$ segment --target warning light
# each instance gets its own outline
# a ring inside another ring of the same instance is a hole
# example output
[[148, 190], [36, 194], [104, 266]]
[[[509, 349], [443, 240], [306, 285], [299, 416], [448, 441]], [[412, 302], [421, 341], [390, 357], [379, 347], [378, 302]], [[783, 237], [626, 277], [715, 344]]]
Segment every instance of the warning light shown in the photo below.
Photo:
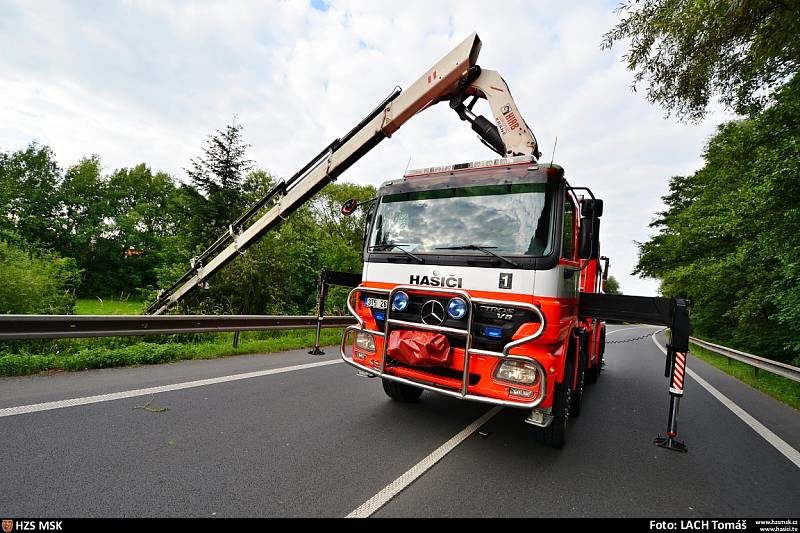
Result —
[[499, 339], [503, 337], [503, 332], [501, 328], [489, 327], [485, 327], [483, 332], [484, 336], [492, 338]]

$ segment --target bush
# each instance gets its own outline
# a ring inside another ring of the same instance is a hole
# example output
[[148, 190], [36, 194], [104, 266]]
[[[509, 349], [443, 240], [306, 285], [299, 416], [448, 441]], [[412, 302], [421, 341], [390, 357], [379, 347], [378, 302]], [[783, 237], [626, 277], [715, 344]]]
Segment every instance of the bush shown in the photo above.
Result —
[[23, 250], [20, 246], [7, 241], [0, 241], [0, 314], [73, 314], [75, 302], [74, 292], [80, 280], [76, 262], [70, 258], [62, 258], [50, 252]]

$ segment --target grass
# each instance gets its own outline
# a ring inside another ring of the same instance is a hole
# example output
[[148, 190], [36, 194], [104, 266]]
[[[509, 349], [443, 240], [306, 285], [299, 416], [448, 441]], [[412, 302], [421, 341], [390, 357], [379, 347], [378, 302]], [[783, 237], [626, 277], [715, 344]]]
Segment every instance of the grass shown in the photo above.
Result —
[[[24, 375], [53, 370], [74, 371], [89, 369], [148, 364], [156, 364], [189, 359], [208, 359], [227, 356], [254, 353], [272, 353], [295, 349], [308, 348], [314, 345], [315, 330], [288, 330], [279, 332], [262, 332], [242, 333], [238, 348], [233, 348], [232, 343], [233, 334], [217, 334], [209, 341], [191, 342], [171, 342], [159, 343], [143, 341], [123, 346], [103, 344], [104, 339], [92, 339], [96, 344], [82, 340], [84, 346], [75, 353], [34, 355], [28, 354], [0, 354], [0, 376]], [[341, 339], [342, 329], [338, 328], [322, 329], [321, 345], [338, 345]]]
[[132, 315], [143, 314], [145, 302], [126, 298], [115, 299], [113, 298], [104, 299], [98, 297], [94, 298], [76, 299], [75, 314], [82, 315]]
[[756, 389], [800, 411], [800, 383], [761, 370], [758, 379], [754, 375], [753, 367], [711, 352], [694, 344], [690, 344], [690, 353], [701, 360], [725, 372]]

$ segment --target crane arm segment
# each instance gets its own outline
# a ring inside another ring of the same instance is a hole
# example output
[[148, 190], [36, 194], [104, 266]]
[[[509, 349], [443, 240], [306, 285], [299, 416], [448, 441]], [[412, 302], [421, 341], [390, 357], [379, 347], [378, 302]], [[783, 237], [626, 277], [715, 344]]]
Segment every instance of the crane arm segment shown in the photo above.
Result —
[[[203, 286], [211, 276], [256, 242], [264, 234], [275, 227], [384, 139], [389, 137], [411, 118], [431, 105], [448, 99], [463, 119], [472, 122], [474, 130], [494, 149], [503, 154], [537, 154], [535, 140], [520, 115], [502, 78], [494, 71], [481, 71], [476, 62], [482, 44], [476, 33], [472, 33], [404, 91], [397, 89], [347, 134], [331, 143], [291, 178], [280, 183], [232, 224], [229, 228], [211, 247], [192, 260], [191, 269], [170, 287], [161, 292], [148, 311], [153, 314], [161, 314], [198, 286]], [[462, 103], [468, 95], [486, 98], [496, 118], [497, 127], [483, 117], [477, 117]], [[262, 210], [268, 207], [267, 211], [251, 223]]]

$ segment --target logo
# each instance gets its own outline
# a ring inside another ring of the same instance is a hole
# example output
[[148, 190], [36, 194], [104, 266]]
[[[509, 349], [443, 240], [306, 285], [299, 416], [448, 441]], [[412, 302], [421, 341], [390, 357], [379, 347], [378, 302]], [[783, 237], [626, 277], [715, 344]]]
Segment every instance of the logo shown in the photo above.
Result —
[[409, 280], [409, 284], [414, 285], [425, 285], [435, 287], [461, 288], [463, 282], [462, 278], [451, 275], [447, 276], [439, 276], [438, 271], [433, 271], [432, 276], [422, 275], [424, 276], [416, 275], [410, 275]]
[[4, 533], [9, 533], [13, 530], [13, 526], [14, 524], [13, 520], [6, 519], [2, 519], [2, 528]]
[[513, 273], [499, 273], [499, 289], [511, 289], [512, 285]]
[[503, 307], [491, 306], [480, 305], [479, 307], [480, 311], [491, 314], [495, 314], [497, 319], [508, 320], [513, 319], [515, 310], [516, 309]]
[[445, 309], [443, 304], [435, 300], [430, 300], [422, 306], [420, 315], [422, 320], [425, 324], [439, 326], [445, 321]]

